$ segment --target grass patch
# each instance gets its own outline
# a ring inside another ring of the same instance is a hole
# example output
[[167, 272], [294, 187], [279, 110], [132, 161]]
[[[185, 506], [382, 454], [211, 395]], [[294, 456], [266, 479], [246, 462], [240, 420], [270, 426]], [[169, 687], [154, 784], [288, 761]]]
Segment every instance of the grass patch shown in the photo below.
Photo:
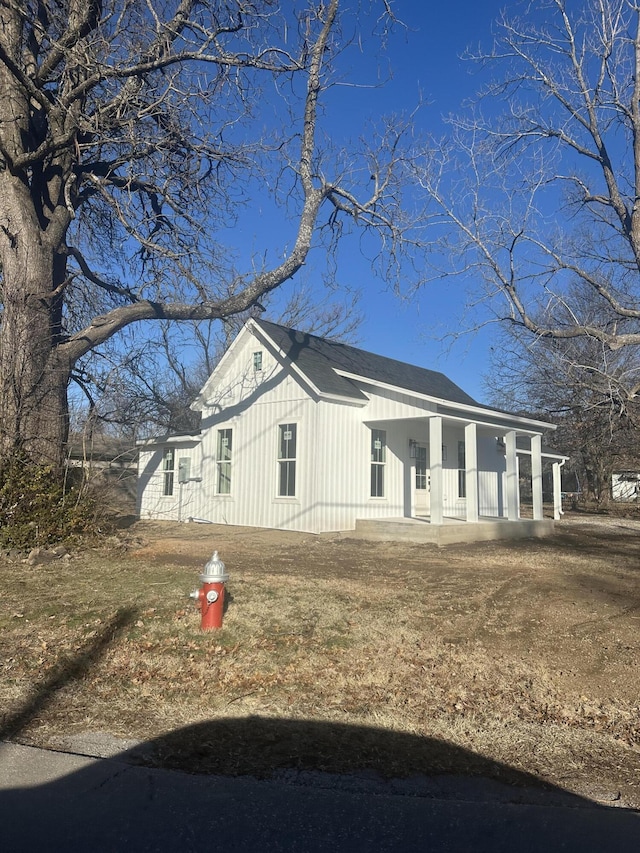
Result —
[[[173, 526], [138, 525], [148, 542], [136, 551], [93, 549], [38, 567], [7, 561], [2, 564], [0, 627], [0, 704], [5, 735], [27, 743], [57, 745], [74, 732], [107, 731], [117, 736], [155, 740], [153, 762], [207, 772], [267, 774], [280, 769], [370, 770], [397, 775], [427, 772], [479, 773], [519, 781], [533, 777], [575, 789], [596, 775], [604, 785], [624, 790], [627, 801], [639, 801], [637, 768], [640, 763], [639, 655], [640, 571], [638, 530], [566, 527], [552, 540], [455, 548], [377, 547], [284, 534]], [[197, 611], [188, 597], [212, 548], [213, 535], [230, 572], [228, 609], [222, 631], [201, 633]], [[279, 562], [283, 542], [285, 538], [287, 559]]]

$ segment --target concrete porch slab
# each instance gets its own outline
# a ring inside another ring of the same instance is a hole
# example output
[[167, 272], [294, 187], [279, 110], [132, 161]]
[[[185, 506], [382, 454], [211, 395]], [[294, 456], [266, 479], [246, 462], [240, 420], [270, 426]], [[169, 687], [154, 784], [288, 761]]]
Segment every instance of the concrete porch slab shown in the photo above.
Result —
[[445, 518], [443, 525], [432, 525], [427, 518], [390, 518], [388, 519], [361, 519], [356, 521], [356, 530], [348, 535], [366, 540], [379, 541], [396, 541], [420, 543], [431, 543], [439, 546], [460, 543], [469, 543], [505, 539], [538, 538], [550, 535], [554, 532], [554, 521], [550, 519], [535, 521], [529, 519], [511, 520], [490, 518], [482, 519], [477, 523], [468, 523], [456, 518]]

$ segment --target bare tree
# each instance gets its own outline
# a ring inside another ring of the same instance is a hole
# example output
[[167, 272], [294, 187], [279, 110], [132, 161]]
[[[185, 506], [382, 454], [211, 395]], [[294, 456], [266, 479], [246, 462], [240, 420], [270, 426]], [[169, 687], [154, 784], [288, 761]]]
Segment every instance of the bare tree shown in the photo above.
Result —
[[[327, 140], [320, 135], [320, 102], [348, 40], [340, 33], [339, 0], [296, 2], [282, 11], [275, 0], [210, 0], [3, 0], [0, 9], [0, 258], [2, 273], [2, 318], [0, 326], [0, 462], [20, 450], [35, 461], [60, 463], [68, 429], [67, 387], [74, 367], [82, 358], [131, 325], [143, 321], [208, 320], [240, 314], [298, 272], [323, 225], [335, 237], [347, 219], [379, 235], [381, 258], [394, 262], [402, 248], [404, 221], [400, 206], [403, 162], [398, 145], [407, 127], [389, 122], [361, 155], [331, 156]], [[264, 190], [281, 193], [295, 222], [274, 263], [256, 260], [249, 271], [239, 270], [216, 241], [216, 231], [234, 219], [239, 207]], [[378, 28], [385, 28], [389, 3], [383, 3]]]
[[127, 345], [127, 355], [123, 359], [121, 343], [113, 349], [108, 345], [91, 354], [86, 364], [81, 361], [76, 367], [76, 380], [82, 383], [85, 394], [84, 417], [76, 420], [75, 431], [109, 431], [132, 440], [153, 432], [177, 432], [198, 430], [201, 413], [190, 410], [190, 406], [222, 356], [251, 314], [261, 315], [265, 309], [273, 321], [311, 333], [346, 342], [353, 342], [362, 319], [357, 292], [340, 298], [330, 291], [320, 297], [303, 284], [296, 286], [279, 311], [270, 296], [261, 301], [261, 308], [255, 307], [225, 319], [220, 323], [209, 322], [156, 323], [155, 335], [150, 335], [138, 346], [133, 339]]
[[[419, 178], [432, 203], [432, 223], [446, 259], [438, 274], [462, 273], [472, 281], [477, 323], [497, 320], [528, 333], [534, 339], [565, 341], [588, 340], [605, 355], [640, 345], [640, 9], [634, 0], [540, 0], [522, 5], [524, 18], [504, 14], [499, 21], [496, 43], [490, 53], [476, 56], [489, 80], [476, 104], [461, 118], [451, 119], [452, 136], [434, 151], [434, 158]], [[640, 387], [640, 363], [630, 358], [626, 371], [619, 371], [620, 359], [606, 356], [601, 362], [600, 391], [608, 386], [614, 408], [637, 398]], [[595, 316], [591, 310], [593, 300], [583, 300], [587, 291], [601, 304]]]
[[[547, 439], [557, 449], [571, 457], [566, 470], [574, 472], [584, 496], [606, 504], [611, 493], [611, 476], [616, 467], [636, 467], [640, 462], [637, 439], [640, 426], [640, 404], [620, 395], [620, 387], [625, 387], [628, 373], [637, 373], [640, 361], [640, 348], [627, 346], [613, 352], [599, 341], [589, 337], [564, 339], [536, 337], [514, 325], [505, 328], [493, 347], [491, 371], [486, 380], [493, 402], [499, 407], [555, 421], [559, 429]], [[606, 324], [602, 310], [582, 304], [583, 315], [598, 326]], [[587, 292], [582, 300], [574, 293], [575, 302], [595, 301], [593, 295]]]

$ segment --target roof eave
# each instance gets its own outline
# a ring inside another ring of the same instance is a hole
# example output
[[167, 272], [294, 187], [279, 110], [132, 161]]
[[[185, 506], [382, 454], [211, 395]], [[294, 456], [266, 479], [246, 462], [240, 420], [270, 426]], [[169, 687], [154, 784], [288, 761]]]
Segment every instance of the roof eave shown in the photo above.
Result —
[[538, 428], [555, 430], [557, 425], [541, 421], [485, 407], [459, 403], [446, 399], [428, 395], [400, 386], [382, 382], [365, 376], [354, 374], [335, 368], [337, 374], [358, 382], [363, 382], [385, 390], [389, 390], [411, 396], [417, 399], [485, 417], [488, 415], [497, 418], [524, 425], [533, 425]]
[[176, 444], [190, 445], [195, 446], [200, 443], [202, 438], [201, 434], [193, 435], [168, 435], [136, 440], [136, 446], [140, 448], [171, 445]]

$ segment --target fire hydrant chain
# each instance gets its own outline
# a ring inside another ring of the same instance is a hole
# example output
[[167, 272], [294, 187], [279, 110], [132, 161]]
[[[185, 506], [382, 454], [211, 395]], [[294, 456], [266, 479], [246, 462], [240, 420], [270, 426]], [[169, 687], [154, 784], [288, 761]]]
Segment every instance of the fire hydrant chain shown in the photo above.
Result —
[[211, 630], [221, 628], [223, 619], [225, 584], [228, 579], [224, 563], [220, 560], [216, 549], [200, 577], [203, 586], [189, 594], [195, 601], [201, 612], [201, 630]]

